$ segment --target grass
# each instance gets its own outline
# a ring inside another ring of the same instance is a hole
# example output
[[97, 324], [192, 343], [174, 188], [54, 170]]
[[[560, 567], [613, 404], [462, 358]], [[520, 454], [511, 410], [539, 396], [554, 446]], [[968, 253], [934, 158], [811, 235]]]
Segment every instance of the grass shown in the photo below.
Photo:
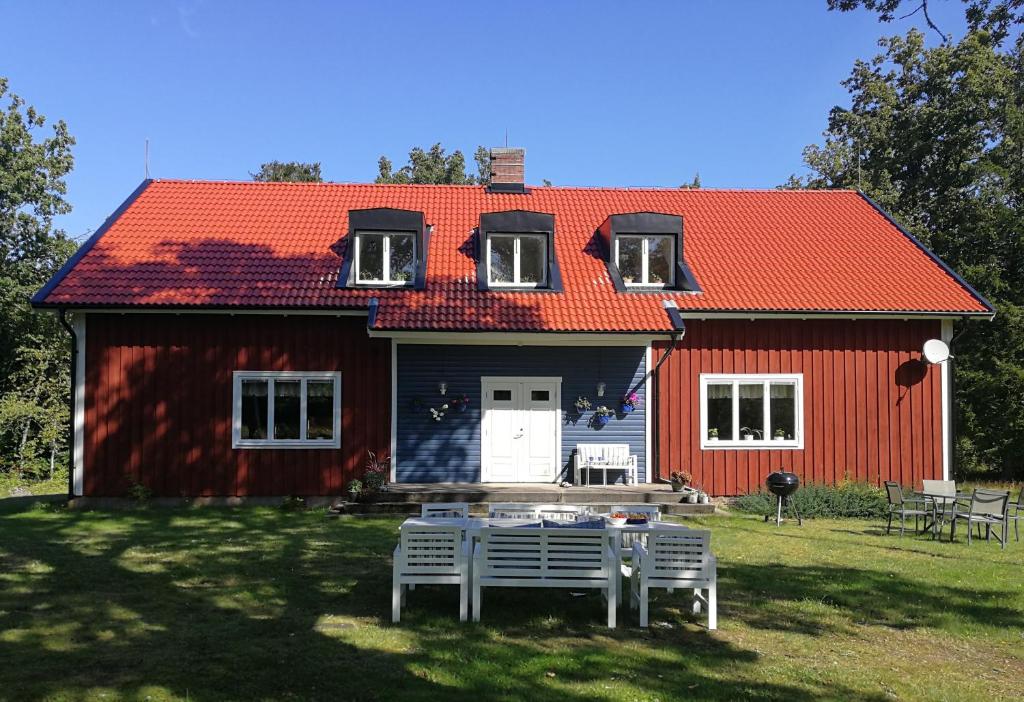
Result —
[[42, 495], [61, 494], [66, 495], [68, 490], [68, 480], [66, 471], [58, 471], [54, 478], [40, 479], [18, 476], [9, 472], [0, 472], [0, 499], [8, 497], [12, 492], [19, 488], [27, 490], [32, 495]]
[[711, 530], [720, 565], [720, 631], [710, 633], [687, 611], [685, 595], [660, 593], [652, 607], [652, 629], [640, 631], [627, 607], [620, 611], [620, 628], [606, 630], [598, 595], [575, 598], [559, 591], [486, 590], [483, 624], [458, 623], [456, 588], [417, 588], [399, 626], [390, 626], [390, 556], [399, 522], [396, 518], [331, 520], [321, 513], [254, 508], [69, 512], [54, 505], [0, 504], [0, 700], [519, 700], [844, 699], [1009, 699], [1018, 695], [1024, 674], [1024, 545], [935, 543], [923, 537], [884, 536], [875, 522], [816, 520], [777, 529], [752, 516], [716, 516], [699, 521]]

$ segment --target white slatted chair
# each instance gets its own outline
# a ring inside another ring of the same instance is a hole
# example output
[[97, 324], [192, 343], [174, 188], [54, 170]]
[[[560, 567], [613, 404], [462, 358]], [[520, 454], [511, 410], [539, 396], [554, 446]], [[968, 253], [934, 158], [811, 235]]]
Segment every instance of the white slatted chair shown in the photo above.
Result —
[[596, 470], [602, 471], [603, 477], [602, 484], [607, 485], [608, 471], [623, 471], [623, 484], [637, 484], [637, 457], [630, 454], [629, 444], [577, 444], [575, 459], [575, 484], [583, 485], [582, 476], [586, 477], [586, 484], [590, 485], [590, 472]]
[[526, 503], [493, 503], [489, 505], [488, 514], [489, 518], [505, 519], [539, 520], [536, 510], [535, 505]]
[[633, 544], [633, 562], [630, 603], [631, 609], [639, 608], [640, 627], [648, 627], [649, 589], [653, 587], [670, 589], [692, 588], [694, 593], [693, 612], [699, 614], [702, 604], [707, 606], [709, 631], [717, 628], [717, 560], [710, 552], [710, 531], [689, 529], [683, 530], [656, 530], [649, 532], [647, 547], [638, 542]]
[[585, 517], [591, 513], [589, 507], [575, 505], [561, 504], [539, 504], [533, 506], [538, 518], [559, 521], [575, 521], [580, 517]]
[[400, 542], [393, 555], [392, 621], [400, 622], [400, 611], [405, 602], [407, 589], [414, 588], [416, 584], [458, 584], [460, 591], [460, 621], [466, 621], [469, 607], [468, 600], [470, 580], [469, 575], [469, 548], [462, 538], [462, 527], [455, 525], [437, 525], [412, 525], [401, 528]]
[[486, 527], [480, 530], [480, 541], [475, 547], [472, 574], [473, 596], [473, 621], [480, 621], [482, 606], [481, 589], [487, 587], [532, 587], [577, 589], [592, 588], [601, 590], [607, 601], [607, 622], [610, 629], [616, 626], [616, 594], [619, 572], [606, 530], [562, 528], [498, 528]]
[[421, 507], [421, 518], [469, 518], [469, 507], [468, 503], [463, 503], [424, 503]]

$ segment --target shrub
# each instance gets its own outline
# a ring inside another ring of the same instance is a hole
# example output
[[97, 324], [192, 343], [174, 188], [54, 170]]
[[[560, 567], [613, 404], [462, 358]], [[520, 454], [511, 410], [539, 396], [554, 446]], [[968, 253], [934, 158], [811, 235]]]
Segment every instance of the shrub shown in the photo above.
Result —
[[[813, 484], [805, 484], [789, 498], [804, 518], [822, 517], [827, 518], [884, 518], [888, 510], [888, 502], [884, 491], [867, 483], [851, 481], [844, 481], [835, 485]], [[776, 496], [763, 490], [758, 492], [740, 496], [733, 504], [738, 511], [760, 514], [774, 513], [776, 506]]]
[[284, 511], [303, 511], [306, 507], [304, 498], [300, 496], [287, 496], [283, 498], [280, 508]]
[[132, 499], [139, 503], [147, 503], [153, 496], [152, 490], [146, 486], [135, 481], [128, 489], [128, 496]]

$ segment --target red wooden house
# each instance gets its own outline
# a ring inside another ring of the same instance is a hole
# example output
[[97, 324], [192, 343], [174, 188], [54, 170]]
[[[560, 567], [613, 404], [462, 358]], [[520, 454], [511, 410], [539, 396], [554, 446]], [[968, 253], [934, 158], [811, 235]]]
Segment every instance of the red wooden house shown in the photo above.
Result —
[[[908, 485], [949, 474], [951, 437], [949, 362], [928, 364], [921, 349], [928, 339], [950, 340], [954, 319], [993, 316], [992, 306], [864, 195], [851, 191], [768, 191], [525, 187], [520, 150], [496, 150], [495, 182], [485, 186], [311, 184], [146, 180], [32, 301], [67, 318], [75, 350], [73, 493], [116, 496], [141, 483], [158, 495], [335, 495], [361, 473], [368, 451], [392, 456], [392, 480], [406, 482], [554, 482], [567, 478], [577, 443], [626, 443], [638, 458], [639, 481], [655, 481], [684, 468], [711, 494], [732, 495], [756, 489], [772, 469], [789, 467], [806, 480], [832, 482], [847, 476], [876, 483], [891, 478]], [[594, 421], [600, 406], [610, 409], [610, 421]]]

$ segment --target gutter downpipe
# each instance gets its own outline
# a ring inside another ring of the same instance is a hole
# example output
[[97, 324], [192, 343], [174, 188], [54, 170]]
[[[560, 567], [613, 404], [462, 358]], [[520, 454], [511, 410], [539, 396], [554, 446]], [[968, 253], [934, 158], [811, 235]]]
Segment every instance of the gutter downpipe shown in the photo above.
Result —
[[[650, 379], [654, 379], [653, 392], [648, 394], [648, 412], [654, 407], [658, 406], [660, 391], [657, 372], [676, 349], [680, 340], [685, 336], [686, 329], [685, 324], [674, 301], [664, 299], [663, 304], [673, 326], [673, 331], [669, 334], [670, 342], [669, 347], [655, 365], [633, 389], [633, 391], [643, 385]], [[651, 454], [653, 458], [652, 463], [657, 464], [657, 458], [659, 454], [660, 436], [656, 419], [652, 417], [652, 441]], [[655, 466], [648, 466], [647, 471], [653, 471]]]
[[[955, 342], [966, 333], [969, 327], [963, 324], [962, 329], [950, 338], [949, 347], [949, 359], [947, 360], [949, 377], [949, 389], [950, 437], [949, 457], [950, 479], [956, 480], [957, 472], [957, 449], [958, 403], [956, 397], [956, 370], [955, 366], [956, 360], [953, 351]], [[961, 317], [961, 323], [969, 318]]]
[[75, 443], [75, 428], [78, 344], [77, 334], [72, 326], [67, 320], [65, 308], [61, 307], [58, 311], [58, 318], [61, 325], [68, 333], [70, 337], [71, 349], [70, 388], [70, 403], [68, 449], [69, 462], [68, 469], [68, 499], [74, 499]]

